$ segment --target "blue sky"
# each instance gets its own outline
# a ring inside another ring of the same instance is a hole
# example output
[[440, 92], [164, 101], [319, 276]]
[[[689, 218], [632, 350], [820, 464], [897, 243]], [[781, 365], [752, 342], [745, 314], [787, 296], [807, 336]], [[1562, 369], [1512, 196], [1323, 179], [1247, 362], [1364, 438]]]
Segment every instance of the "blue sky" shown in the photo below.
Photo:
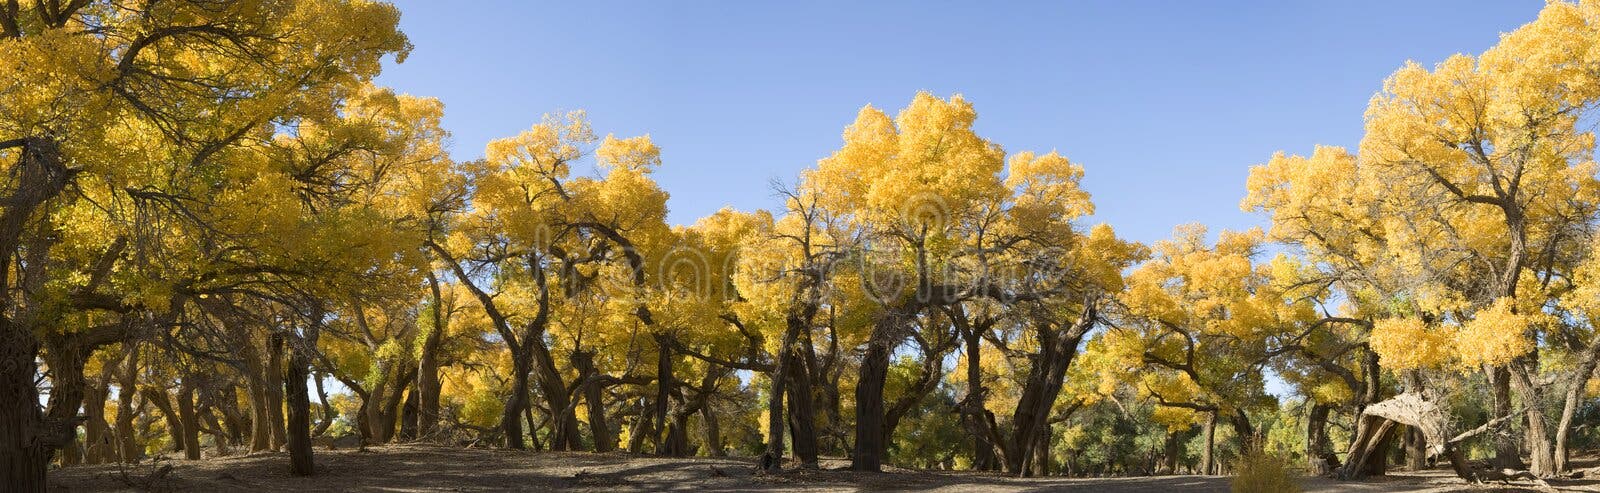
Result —
[[777, 204], [767, 185], [772, 179], [789, 180], [839, 146], [842, 129], [865, 103], [897, 111], [919, 90], [965, 95], [979, 110], [978, 132], [1011, 151], [1056, 149], [1086, 168], [1085, 184], [1099, 207], [1094, 221], [1109, 222], [1128, 238], [1149, 242], [1166, 237], [1174, 225], [1199, 221], [1216, 227], [1243, 228], [1263, 222], [1237, 209], [1249, 166], [1263, 162], [1276, 150], [1308, 154], [1315, 143], [1354, 146], [1360, 137], [1363, 110], [1386, 76], [1410, 58], [1430, 65], [1454, 53], [1477, 53], [1492, 45], [1501, 33], [1534, 19], [1542, 0], [1462, 1], [1216, 2], [860, 2], [454, 2], [401, 0], [402, 26], [416, 47], [405, 63], [389, 67], [379, 81], [400, 91], [443, 99], [457, 159], [479, 158], [487, 140], [516, 134], [553, 110], [587, 109], [597, 133], [651, 134], [664, 153], [658, 180], [670, 194], [671, 222], [689, 223], [724, 206], [755, 210]]

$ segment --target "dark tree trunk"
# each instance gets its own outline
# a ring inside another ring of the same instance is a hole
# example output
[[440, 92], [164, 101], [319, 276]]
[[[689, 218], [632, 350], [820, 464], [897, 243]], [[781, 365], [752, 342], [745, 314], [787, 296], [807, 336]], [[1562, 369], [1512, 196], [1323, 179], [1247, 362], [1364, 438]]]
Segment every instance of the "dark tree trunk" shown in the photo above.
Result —
[[296, 350], [291, 357], [284, 374], [283, 380], [288, 412], [286, 445], [290, 456], [290, 473], [297, 476], [308, 476], [314, 473], [310, 420], [310, 404], [307, 387], [309, 360], [300, 350]]
[[[49, 420], [38, 410], [39, 395], [34, 379], [37, 372], [36, 362], [39, 346], [30, 315], [15, 310], [12, 296], [0, 296], [0, 483], [17, 492], [44, 492], [46, 472], [52, 450], [66, 443], [73, 424]], [[12, 170], [15, 189], [0, 212], [0, 281], [9, 284], [23, 273], [11, 271], [14, 256], [19, 252], [29, 221], [41, 204], [60, 194], [70, 180], [71, 174], [64, 165], [56, 141], [41, 137], [27, 137], [22, 142], [17, 164]], [[31, 278], [42, 282], [45, 273], [39, 272]], [[32, 252], [42, 257], [45, 252]]]
[[184, 447], [182, 438], [183, 434], [182, 421], [172, 404], [168, 394], [164, 389], [152, 387], [143, 389], [146, 400], [154, 405], [163, 416], [168, 437], [173, 441], [173, 452], [182, 452]]
[[789, 382], [787, 389], [788, 416], [791, 432], [792, 446], [796, 456], [801, 462], [801, 468], [818, 468], [818, 446], [816, 434], [814, 408], [812, 400], [810, 373], [802, 364], [803, 356], [795, 349], [790, 349], [787, 356], [790, 360], [787, 371]]
[[323, 382], [324, 375], [320, 372], [314, 373], [313, 380], [321, 408], [321, 418], [315, 428], [312, 432], [312, 436], [322, 436], [326, 431], [334, 422], [338, 415], [338, 413], [328, 400], [327, 394]]
[[722, 457], [726, 456], [726, 451], [721, 437], [719, 421], [716, 412], [709, 403], [702, 407], [700, 411], [703, 427], [705, 444], [708, 456], [715, 457]]
[[[1510, 386], [1510, 372], [1505, 366], [1485, 368], [1485, 372], [1490, 384], [1492, 397], [1492, 416], [1504, 416], [1510, 413], [1512, 409]], [[1494, 449], [1494, 456], [1491, 462], [1492, 466], [1497, 469], [1522, 469], [1524, 465], [1520, 457], [1520, 446], [1510, 433], [1498, 431], [1493, 433], [1491, 438]]]
[[523, 407], [529, 405], [528, 376], [531, 370], [526, 357], [515, 357], [513, 362], [514, 372], [512, 383], [511, 394], [505, 405], [501, 423], [506, 448], [523, 451], [526, 447], [523, 437], [522, 420]]
[[440, 368], [438, 354], [447, 328], [439, 281], [430, 269], [428, 276], [432, 304], [431, 317], [432, 325], [422, 343], [418, 364], [417, 389], [417, 431], [420, 437], [430, 438], [436, 435], [439, 421], [440, 392], [442, 387], [439, 375]]
[[630, 429], [629, 435], [630, 437], [627, 448], [628, 452], [633, 453], [641, 453], [645, 437], [651, 433], [649, 424], [653, 418], [650, 415], [653, 407], [644, 399], [640, 399], [639, 412]]
[[85, 464], [101, 464], [113, 461], [117, 455], [114, 434], [109, 423], [105, 420], [105, 407], [110, 394], [109, 384], [112, 370], [114, 369], [111, 365], [107, 365], [99, 382], [87, 390], [83, 403], [84, 423]]
[[133, 406], [137, 390], [138, 364], [140, 346], [134, 342], [125, 342], [123, 352], [123, 359], [117, 374], [118, 392], [118, 409], [115, 426], [118, 445], [118, 460], [125, 463], [132, 463], [141, 455], [135, 424], [136, 411]]
[[[967, 397], [969, 405], [977, 409], [985, 409], [982, 381], [981, 350], [981, 335], [975, 330], [970, 329], [963, 331], [966, 360]], [[999, 465], [996, 460], [993, 445], [986, 434], [974, 434], [973, 440], [974, 456], [973, 466], [975, 470], [986, 471], [997, 470]]]
[[[0, 319], [0, 483], [19, 492], [44, 492], [46, 472], [53, 444], [57, 445], [66, 442], [63, 431], [50, 429], [38, 407], [39, 397], [33, 379], [36, 372], [35, 357], [38, 345], [30, 329], [13, 327], [9, 320]], [[42, 433], [46, 439], [41, 441], [33, 437]]]
[[[669, 335], [657, 332], [654, 336], [658, 350], [656, 388], [654, 416], [656, 420], [656, 433], [652, 434], [657, 454], [671, 456], [681, 456], [686, 454], [687, 442], [687, 435], [676, 428], [675, 423], [668, 423], [674, 418], [668, 414], [668, 405], [674, 391], [675, 377], [673, 373], [673, 363]], [[665, 444], [661, 435], [662, 431], [666, 431]]]
[[274, 451], [280, 451], [286, 440], [283, 405], [283, 361], [284, 341], [281, 335], [275, 334], [269, 337], [269, 354], [266, 371], [266, 393], [267, 415], [271, 431], [271, 441], [270, 449]]
[[[884, 389], [889, 363], [890, 341], [881, 333], [897, 329], [886, 327], [873, 327], [874, 334], [868, 344], [859, 369], [859, 378], [855, 394], [856, 400], [856, 432], [852, 471], [877, 472], [881, 471], [884, 448], [883, 424], [884, 412]], [[878, 325], [886, 323], [900, 323], [880, 321]]]
[[1075, 357], [1082, 339], [1093, 325], [1097, 316], [1097, 309], [1091, 301], [1077, 320], [1070, 326], [1058, 332], [1049, 325], [1042, 324], [1036, 329], [1040, 340], [1040, 355], [1032, 360], [1027, 380], [1013, 415], [1014, 435], [1007, 447], [1006, 457], [1008, 472], [1022, 476], [1031, 475], [1030, 459], [1036, 449], [1034, 445], [1040, 440], [1039, 435], [1050, 433], [1050, 412], [1064, 385], [1066, 373]]
[[603, 396], [604, 390], [602, 386], [592, 380], [598, 372], [593, 363], [594, 351], [581, 350], [572, 352], [570, 358], [574, 368], [578, 371], [580, 381], [584, 382], [582, 388], [587, 414], [596, 452], [608, 452], [614, 450], [616, 446], [616, 438], [612, 433], [606, 418]]
[[1600, 337], [1589, 342], [1582, 352], [1577, 366], [1568, 379], [1564, 395], [1562, 414], [1557, 424], [1553, 455], [1553, 472], [1557, 474], [1565, 473], [1568, 467], [1569, 454], [1568, 447], [1569, 438], [1577, 408], [1584, 396], [1587, 382], [1595, 373], [1597, 367], [1600, 363]]
[[1211, 475], [1215, 474], [1214, 454], [1215, 440], [1215, 431], [1217, 418], [1216, 413], [1213, 411], [1207, 413], [1202, 433], [1206, 437], [1200, 464], [1200, 474], [1205, 475]]
[[186, 376], [180, 384], [177, 399], [178, 416], [181, 422], [181, 439], [183, 443], [185, 458], [189, 460], [197, 460], [201, 458], [201, 449], [199, 443], [199, 421], [195, 406], [195, 400], [196, 384], [193, 378]]
[[1241, 409], [1236, 409], [1230, 416], [1230, 423], [1234, 429], [1235, 433], [1235, 440], [1241, 452], [1249, 450], [1252, 445], [1251, 441], [1255, 439], [1255, 430], [1249, 419], [1248, 415]]
[[1332, 446], [1326, 430], [1331, 406], [1320, 403], [1313, 403], [1308, 414], [1306, 436], [1306, 456], [1308, 470], [1318, 476], [1328, 474], [1332, 465], [1328, 459], [1332, 454]]
[[406, 394], [402, 407], [400, 419], [400, 427], [399, 438], [404, 441], [412, 441], [418, 438], [419, 411], [418, 406], [419, 406], [416, 386], [412, 386]]

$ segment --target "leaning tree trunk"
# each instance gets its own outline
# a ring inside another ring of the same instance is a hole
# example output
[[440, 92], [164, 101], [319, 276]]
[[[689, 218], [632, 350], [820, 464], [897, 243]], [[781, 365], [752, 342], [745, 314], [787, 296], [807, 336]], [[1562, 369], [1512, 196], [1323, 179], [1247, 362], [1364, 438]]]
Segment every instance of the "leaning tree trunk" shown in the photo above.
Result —
[[586, 406], [587, 414], [596, 452], [608, 452], [614, 450], [616, 446], [616, 438], [612, 433], [606, 418], [605, 408], [603, 399], [604, 389], [599, 383], [593, 380], [598, 372], [593, 363], [594, 352], [590, 350], [576, 350], [571, 353], [570, 358], [574, 368], [578, 371], [579, 379], [582, 384], [583, 397]]
[[1037, 329], [1041, 347], [1039, 357], [1033, 359], [1027, 380], [1013, 415], [1014, 433], [1007, 445], [1006, 459], [1008, 472], [1025, 477], [1033, 473], [1030, 460], [1042, 435], [1050, 433], [1050, 413], [1064, 385], [1066, 373], [1077, 354], [1079, 345], [1097, 318], [1097, 309], [1091, 300], [1074, 323], [1059, 333], [1047, 325], [1042, 325]]
[[1578, 364], [1569, 377], [1565, 391], [1562, 414], [1557, 425], [1553, 457], [1553, 472], [1559, 474], [1566, 472], [1569, 453], [1567, 447], [1574, 417], [1579, 403], [1583, 399], [1588, 379], [1593, 376], [1600, 361], [1600, 338], [1591, 341], [1583, 351]]
[[1550, 439], [1543, 409], [1541, 393], [1529, 374], [1527, 368], [1519, 362], [1512, 362], [1511, 367], [1511, 385], [1522, 400], [1525, 418], [1526, 432], [1530, 457], [1529, 472], [1537, 477], [1549, 477], [1554, 475], [1553, 445]]

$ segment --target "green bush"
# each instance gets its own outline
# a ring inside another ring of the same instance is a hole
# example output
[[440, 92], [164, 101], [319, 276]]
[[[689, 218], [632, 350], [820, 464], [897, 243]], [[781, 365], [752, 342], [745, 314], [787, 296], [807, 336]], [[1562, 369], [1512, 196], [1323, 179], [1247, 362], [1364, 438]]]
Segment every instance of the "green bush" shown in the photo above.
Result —
[[1257, 442], [1238, 461], [1236, 469], [1237, 474], [1231, 483], [1231, 492], [1236, 493], [1298, 493], [1302, 491], [1297, 473], [1286, 458], [1269, 453]]

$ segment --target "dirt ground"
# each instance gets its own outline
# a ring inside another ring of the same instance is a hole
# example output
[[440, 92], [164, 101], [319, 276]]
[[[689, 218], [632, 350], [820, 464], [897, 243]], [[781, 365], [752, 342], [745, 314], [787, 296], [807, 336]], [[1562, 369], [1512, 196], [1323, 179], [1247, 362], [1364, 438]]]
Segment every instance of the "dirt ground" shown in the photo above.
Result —
[[[166, 491], [181, 492], [246, 491], [285, 492], [332, 491], [390, 492], [585, 491], [612, 493], [644, 491], [750, 491], [839, 492], [866, 491], [1014, 492], [1055, 491], [1108, 493], [1181, 491], [1229, 492], [1228, 477], [1182, 476], [1114, 478], [1013, 478], [990, 474], [897, 470], [872, 475], [833, 469], [845, 467], [844, 461], [825, 461], [821, 471], [799, 471], [776, 475], [755, 475], [752, 461], [740, 459], [660, 458], [620, 453], [521, 452], [422, 445], [396, 445], [359, 450], [316, 450], [317, 475], [298, 478], [288, 475], [286, 455], [268, 453], [193, 461], [173, 460], [134, 467], [111, 465], [79, 466], [51, 471], [49, 478], [52, 492]], [[1404, 473], [1362, 482], [1341, 482], [1311, 477], [1302, 482], [1306, 493], [1353, 492], [1541, 491], [1528, 483], [1474, 487], [1463, 484], [1445, 471], [1427, 471], [1412, 475]], [[1551, 483], [1561, 491], [1600, 491], [1600, 479]], [[155, 480], [150, 476], [165, 464], [173, 467]]]

